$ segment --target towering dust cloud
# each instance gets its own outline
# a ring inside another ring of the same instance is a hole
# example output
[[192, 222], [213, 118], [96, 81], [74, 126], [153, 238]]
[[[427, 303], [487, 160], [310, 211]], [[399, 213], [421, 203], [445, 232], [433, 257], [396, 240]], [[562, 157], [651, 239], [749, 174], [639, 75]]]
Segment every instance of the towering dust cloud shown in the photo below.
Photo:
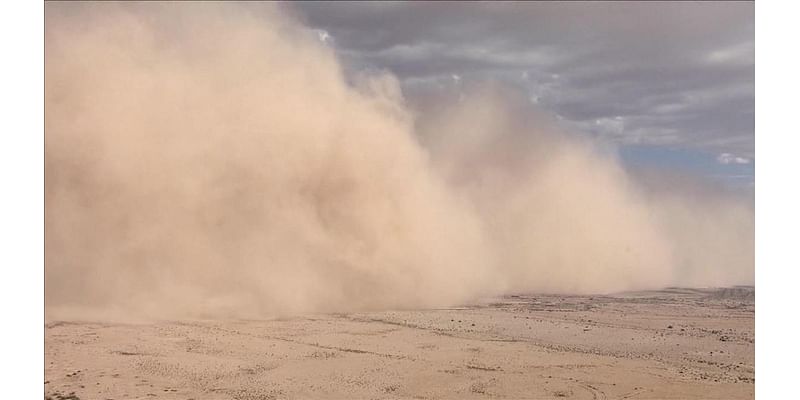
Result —
[[228, 4], [46, 4], [45, 126], [46, 318], [146, 318], [259, 317], [290, 313], [443, 306], [512, 291], [605, 292], [680, 284], [707, 285], [753, 282], [753, 211], [749, 203], [702, 193], [643, 189], [610, 156], [599, 153], [592, 144], [563, 133], [545, 117], [523, 114], [513, 96], [487, 86], [456, 105], [446, 106], [420, 121], [404, 104], [398, 82], [390, 74], [363, 76], [348, 84], [332, 50], [311, 31], [272, 6], [246, 7]]

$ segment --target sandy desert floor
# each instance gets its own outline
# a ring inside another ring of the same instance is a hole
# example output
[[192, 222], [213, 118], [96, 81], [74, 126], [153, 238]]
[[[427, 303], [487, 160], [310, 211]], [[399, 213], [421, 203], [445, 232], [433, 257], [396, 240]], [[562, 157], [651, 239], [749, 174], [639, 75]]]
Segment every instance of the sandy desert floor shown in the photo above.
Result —
[[383, 398], [636, 399], [737, 399], [754, 397], [754, 288], [746, 287], [722, 289], [676, 289], [605, 296], [520, 295], [496, 299], [479, 305], [446, 309], [308, 316], [264, 321], [192, 321], [145, 324], [123, 324], [51, 322], [45, 326], [45, 399], [268, 399], [291, 398], [379, 399]]

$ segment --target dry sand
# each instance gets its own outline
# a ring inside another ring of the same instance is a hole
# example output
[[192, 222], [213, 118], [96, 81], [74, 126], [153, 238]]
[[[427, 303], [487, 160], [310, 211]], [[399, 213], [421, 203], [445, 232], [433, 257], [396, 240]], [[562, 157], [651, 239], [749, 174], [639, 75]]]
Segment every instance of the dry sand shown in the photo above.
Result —
[[677, 289], [606, 296], [519, 295], [496, 299], [479, 305], [446, 309], [307, 316], [263, 321], [194, 321], [128, 324], [48, 322], [45, 335], [45, 397], [53, 399], [164, 399], [382, 398], [641, 399], [734, 399], [754, 397], [754, 289], [749, 286], [725, 289]]

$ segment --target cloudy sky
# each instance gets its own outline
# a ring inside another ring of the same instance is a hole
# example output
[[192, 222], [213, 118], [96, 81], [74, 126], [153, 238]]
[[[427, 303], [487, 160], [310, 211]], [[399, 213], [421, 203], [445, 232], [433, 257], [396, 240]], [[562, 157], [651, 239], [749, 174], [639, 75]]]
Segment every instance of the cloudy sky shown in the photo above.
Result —
[[754, 4], [749, 2], [711, 3], [592, 2], [452, 3], [311, 3], [290, 4], [289, 11], [318, 31], [320, 39], [333, 46], [349, 71], [377, 68], [390, 70], [401, 80], [405, 94], [412, 106], [428, 95], [456, 95], [464, 85], [489, 79], [506, 82], [524, 91], [534, 106], [549, 110], [576, 131], [620, 144], [620, 154], [627, 165], [667, 167], [713, 178], [732, 186], [752, 187], [754, 178]]

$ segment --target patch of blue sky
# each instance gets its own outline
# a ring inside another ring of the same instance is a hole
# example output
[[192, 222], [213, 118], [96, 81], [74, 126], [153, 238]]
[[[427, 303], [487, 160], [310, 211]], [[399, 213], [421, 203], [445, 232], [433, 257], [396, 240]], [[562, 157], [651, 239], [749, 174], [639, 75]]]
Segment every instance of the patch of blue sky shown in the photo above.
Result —
[[642, 168], [655, 168], [682, 172], [690, 175], [708, 178], [722, 183], [732, 188], [754, 187], [755, 169], [754, 161], [750, 159], [748, 163], [723, 163], [719, 161], [719, 155], [698, 150], [649, 145], [624, 145], [619, 147], [618, 153], [624, 165], [631, 169]]

